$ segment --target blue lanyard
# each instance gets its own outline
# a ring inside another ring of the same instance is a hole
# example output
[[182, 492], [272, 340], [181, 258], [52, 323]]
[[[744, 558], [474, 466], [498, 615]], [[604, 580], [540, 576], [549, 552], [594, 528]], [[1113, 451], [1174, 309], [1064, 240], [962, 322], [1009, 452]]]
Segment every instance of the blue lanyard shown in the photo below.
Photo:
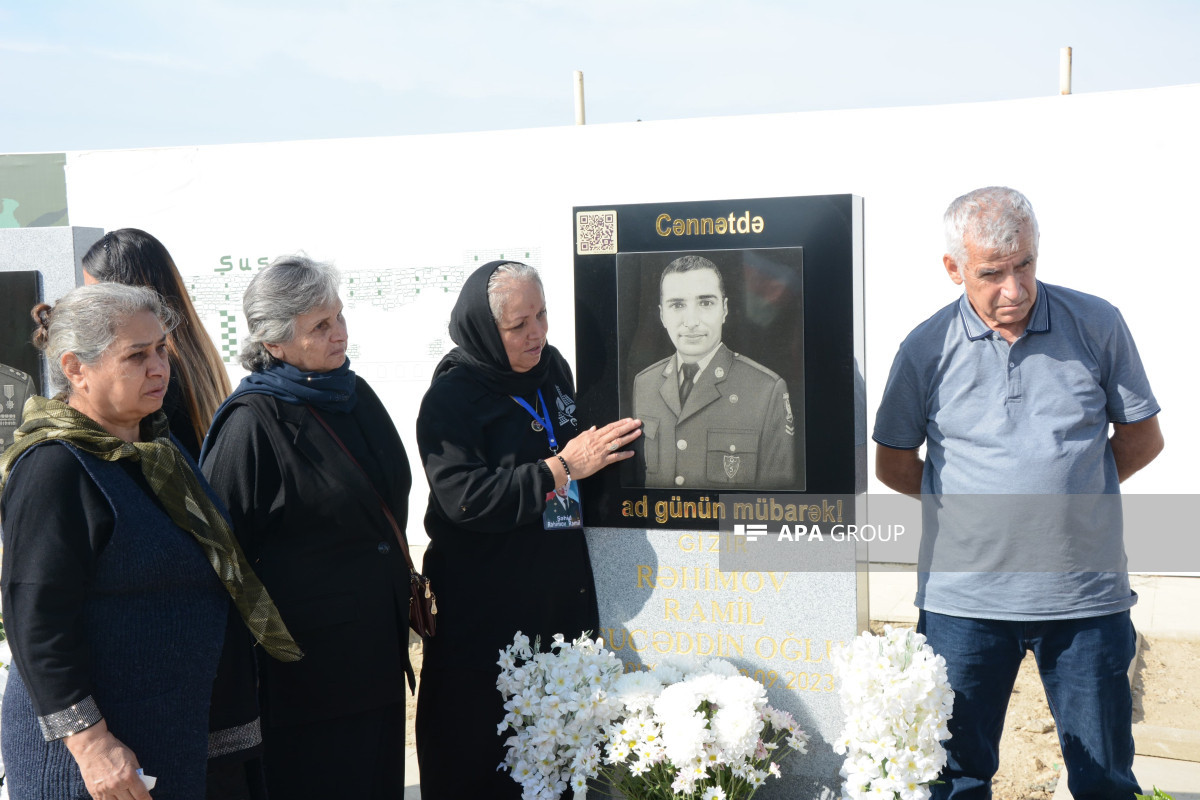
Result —
[[551, 422], [549, 410], [545, 402], [540, 389], [538, 389], [537, 393], [541, 406], [545, 411], [545, 416], [540, 415], [533, 407], [522, 398], [510, 395], [510, 397], [532, 415], [535, 421], [544, 427], [548, 437], [551, 453], [557, 454], [558, 447], [557, 442]]

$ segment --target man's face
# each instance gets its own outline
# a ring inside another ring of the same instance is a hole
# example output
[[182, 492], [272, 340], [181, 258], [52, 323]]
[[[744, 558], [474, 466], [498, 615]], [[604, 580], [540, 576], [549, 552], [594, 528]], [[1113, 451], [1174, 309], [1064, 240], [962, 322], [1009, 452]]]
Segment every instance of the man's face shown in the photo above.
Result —
[[568, 493], [567, 486], [563, 485], [555, 488], [555, 494], [561, 499], [566, 499]]
[[683, 362], [696, 362], [721, 344], [723, 324], [728, 314], [728, 301], [722, 294], [718, 274], [710, 269], [697, 269], [686, 272], [670, 273], [663, 278], [661, 288], [660, 320], [673, 342]]
[[989, 327], [999, 332], [1009, 341], [1013, 341], [1024, 332], [1029, 315], [1037, 296], [1037, 287], [1035, 277], [1037, 259], [1031, 232], [1025, 231], [1020, 237], [1017, 249], [1009, 255], [977, 247], [971, 239], [966, 239], [967, 265], [958, 265], [948, 254], [943, 259], [949, 276], [956, 284], [964, 286], [969, 301], [976, 312]]

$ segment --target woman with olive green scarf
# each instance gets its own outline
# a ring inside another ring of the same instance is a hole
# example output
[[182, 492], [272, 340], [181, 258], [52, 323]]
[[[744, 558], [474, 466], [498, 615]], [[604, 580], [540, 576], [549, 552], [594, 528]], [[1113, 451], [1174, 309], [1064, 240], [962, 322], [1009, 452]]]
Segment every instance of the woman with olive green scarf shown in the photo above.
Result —
[[265, 592], [255, 579], [206, 483], [170, 438], [160, 409], [169, 374], [165, 345], [170, 316], [155, 293], [143, 288], [103, 285], [73, 289], [54, 307], [35, 308], [35, 343], [46, 352], [52, 381], [67, 390], [56, 399], [31, 398], [13, 446], [0, 457], [0, 515], [4, 519], [3, 604], [14, 664], [3, 706], [2, 741], [11, 798], [150, 798], [144, 776], [157, 780], [153, 798], [204, 798], [210, 696], [231, 596], [254, 635], [276, 658], [293, 659], [301, 656]]

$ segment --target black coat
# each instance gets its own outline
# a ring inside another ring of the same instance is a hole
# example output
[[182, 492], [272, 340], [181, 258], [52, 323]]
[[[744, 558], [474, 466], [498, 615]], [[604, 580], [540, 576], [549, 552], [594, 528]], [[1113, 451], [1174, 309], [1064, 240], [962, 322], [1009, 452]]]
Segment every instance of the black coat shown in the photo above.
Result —
[[[507, 773], [495, 771], [504, 756], [504, 737], [497, 736], [496, 727], [505, 714], [496, 686], [498, 651], [510, 644], [519, 629], [547, 649], [555, 632], [571, 640], [585, 631], [597, 632], [598, 612], [588, 551], [582, 530], [544, 530], [542, 516], [554, 479], [537, 461], [551, 456], [546, 433], [531, 429], [532, 416], [511, 398], [474, 380], [470, 367], [458, 367], [436, 379], [423, 400], [417, 423], [418, 448], [432, 490], [425, 522], [430, 539], [423, 564], [439, 600], [437, 636], [425, 641], [416, 726], [422, 797], [431, 800], [520, 798], [520, 788]], [[561, 448], [581, 430], [575, 415], [573, 381], [567, 364], [559, 358], [551, 364], [541, 387]], [[537, 404], [536, 394], [524, 398]]]
[[213, 441], [202, 468], [229, 510], [238, 539], [305, 655], [299, 662], [281, 663], [259, 653], [264, 721], [269, 725], [296, 724], [358, 713], [402, 701], [407, 660], [408, 570], [401, 550], [377, 498], [377, 490], [402, 526], [406, 518], [411, 476], [405, 451], [390, 417], [369, 385], [357, 379], [357, 406], [351, 414], [320, 412], [373, 479], [369, 480], [304, 406], [289, 404], [260, 393], [238, 397], [220, 429], [212, 432]]
[[[553, 478], [536, 462], [551, 456], [546, 433], [531, 429], [532, 416], [509, 396], [497, 394], [472, 379], [469, 369], [460, 367], [435, 381], [423, 400], [417, 423], [418, 448], [432, 492], [424, 523], [430, 539], [423, 566], [439, 599], [438, 634], [425, 647], [425, 663], [448, 661], [458, 668], [494, 669], [498, 650], [510, 644], [518, 628], [531, 637], [541, 633], [544, 647], [555, 632], [572, 639], [586, 629], [596, 634], [598, 617], [592, 572], [582, 529], [545, 531], [542, 518], [548, 493], [554, 491]], [[541, 389], [561, 448], [581, 430], [574, 412], [572, 377], [564, 361], [552, 366]], [[537, 395], [524, 398], [533, 405]]]

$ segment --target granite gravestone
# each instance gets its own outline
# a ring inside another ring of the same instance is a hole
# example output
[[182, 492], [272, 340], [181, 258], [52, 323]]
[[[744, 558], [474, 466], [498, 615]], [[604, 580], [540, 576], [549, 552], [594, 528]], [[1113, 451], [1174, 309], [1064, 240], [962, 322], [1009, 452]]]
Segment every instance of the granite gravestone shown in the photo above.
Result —
[[635, 414], [645, 426], [633, 458], [582, 483], [583, 513], [598, 591], [602, 637], [630, 669], [650, 668], [667, 654], [725, 657], [767, 687], [771, 704], [793, 713], [812, 738], [809, 754], [789, 757], [780, 780], [771, 780], [757, 795], [768, 799], [832, 796], [838, 792], [840, 759], [830, 747], [843, 724], [830, 655], [867, 625], [865, 547], [845, 537], [806, 544], [801, 556], [777, 566], [755, 558], [746, 526], [778, 529], [785, 514], [815, 516], [829, 526], [854, 524], [865, 485], [865, 415], [863, 387], [862, 200], [841, 195], [575, 208], [575, 271], [578, 404], [585, 419], [604, 421]]
[[[5, 356], [0, 356], [0, 363], [7, 363], [33, 375], [36, 385], [45, 387], [45, 376], [40, 357], [29, 345], [32, 332], [31, 308], [38, 302], [54, 303], [64, 294], [82, 283], [82, 258], [89, 247], [103, 235], [103, 229], [76, 227], [0, 228], [0, 274], [5, 275], [5, 288], [13, 288], [16, 293], [11, 295], [6, 291], [0, 295], [5, 323], [0, 350], [19, 363], [5, 362]], [[31, 355], [38, 366], [32, 368], [29, 360]], [[31, 303], [30, 287], [36, 289]]]

